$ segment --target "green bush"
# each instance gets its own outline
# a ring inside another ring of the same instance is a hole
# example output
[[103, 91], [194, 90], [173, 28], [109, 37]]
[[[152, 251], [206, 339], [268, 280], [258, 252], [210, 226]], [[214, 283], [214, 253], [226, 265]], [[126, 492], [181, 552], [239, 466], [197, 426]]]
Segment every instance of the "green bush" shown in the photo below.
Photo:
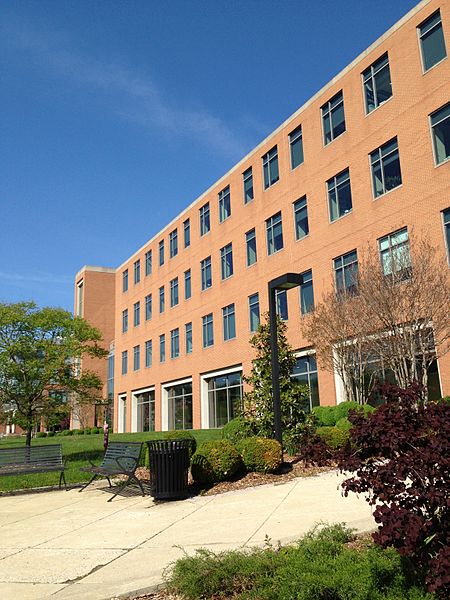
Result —
[[313, 408], [313, 413], [317, 420], [317, 426], [321, 427], [324, 426], [334, 426], [343, 418], [348, 418], [348, 415], [351, 410], [362, 411], [365, 417], [370, 413], [374, 412], [375, 408], [367, 404], [361, 405], [355, 402], [347, 401], [334, 406], [319, 406]]
[[242, 440], [238, 443], [237, 448], [242, 458], [245, 468], [250, 472], [256, 472], [265, 473], [274, 472], [280, 467], [282, 460], [282, 455], [281, 446], [277, 440], [253, 436]]
[[351, 429], [352, 425], [348, 419], [347, 417], [343, 417], [337, 421], [336, 426], [337, 428], [342, 430], [343, 431], [347, 432]]
[[231, 443], [236, 444], [245, 438], [251, 437], [255, 433], [250, 422], [243, 417], [241, 416], [230, 421], [222, 427], [222, 433], [223, 439], [228, 439]]
[[191, 442], [190, 446], [189, 455], [191, 459], [197, 448], [197, 442], [194, 436], [191, 431], [187, 430], [172, 430], [164, 433], [164, 438], [170, 440], [187, 439]]
[[201, 483], [215, 483], [232, 477], [242, 466], [242, 460], [237, 450], [233, 444], [227, 440], [206, 441], [199, 446], [191, 461], [191, 471], [194, 481]]
[[317, 434], [331, 449], [336, 450], [345, 446], [349, 438], [349, 433], [335, 426], [327, 427], [318, 427], [316, 431]]
[[36, 438], [43, 438], [47, 437], [47, 432], [37, 432], [36, 434]]
[[73, 431], [71, 430], [64, 430], [58, 433], [60, 434], [57, 435], [66, 436], [71, 436], [73, 435]]
[[96, 427], [91, 427], [90, 432], [91, 430], [91, 434], [98, 434], [102, 432], [103, 431], [99, 428], [95, 426]]
[[54, 431], [50, 431], [48, 432], [47, 433], [47, 437], [53, 437], [55, 436], [55, 432]]
[[89, 428], [85, 428], [83, 432], [85, 436], [86, 435], [91, 435], [91, 429]]
[[84, 433], [84, 429], [77, 429], [73, 430], [73, 435], [83, 435]]
[[317, 420], [317, 426], [321, 427], [324, 426], [334, 426], [336, 423], [335, 410], [335, 406], [317, 406], [312, 409], [312, 411]]

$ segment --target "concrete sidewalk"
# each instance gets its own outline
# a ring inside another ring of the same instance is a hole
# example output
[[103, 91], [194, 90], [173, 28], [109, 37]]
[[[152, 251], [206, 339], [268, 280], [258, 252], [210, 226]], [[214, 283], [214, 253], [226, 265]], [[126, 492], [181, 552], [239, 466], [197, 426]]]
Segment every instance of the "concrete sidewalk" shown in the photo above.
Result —
[[149, 497], [119, 496], [108, 504], [109, 493], [102, 482], [98, 488], [92, 486], [80, 494], [77, 489], [0, 497], [0, 596], [1, 600], [60, 599], [102, 600], [162, 583], [162, 572], [167, 565], [185, 552], [192, 553], [195, 548], [202, 547], [218, 550], [263, 544], [267, 535], [274, 542], [288, 542], [297, 539], [319, 521], [344, 522], [360, 531], [374, 529], [371, 506], [364, 500], [353, 495], [343, 498], [339, 486], [342, 477], [333, 472], [307, 478], [299, 478], [283, 484], [271, 484], [218, 495], [157, 504]]

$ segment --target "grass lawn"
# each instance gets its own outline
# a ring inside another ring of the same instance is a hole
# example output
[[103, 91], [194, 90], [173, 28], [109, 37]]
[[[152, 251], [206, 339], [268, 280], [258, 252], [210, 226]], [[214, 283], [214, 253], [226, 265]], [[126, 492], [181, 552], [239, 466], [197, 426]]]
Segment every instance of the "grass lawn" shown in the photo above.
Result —
[[[63, 456], [66, 461], [65, 477], [68, 484], [78, 483], [90, 479], [90, 475], [80, 471], [80, 467], [89, 466], [89, 459], [99, 465], [104, 453], [103, 434], [64, 436], [57, 436], [49, 438], [41, 438], [33, 439], [32, 445], [61, 444]], [[0, 492], [22, 489], [57, 485], [59, 481], [59, 472], [33, 474], [18, 476], [0, 476]], [[159, 432], [111, 434], [110, 441], [144, 441], [161, 438], [164, 434]], [[207, 430], [193, 430], [192, 433], [195, 437], [198, 444], [208, 440], [220, 439], [222, 435], [221, 429], [209, 429]], [[25, 437], [5, 439], [0, 440], [0, 448], [23, 446], [25, 442]], [[144, 464], [144, 451], [141, 456], [141, 463]]]

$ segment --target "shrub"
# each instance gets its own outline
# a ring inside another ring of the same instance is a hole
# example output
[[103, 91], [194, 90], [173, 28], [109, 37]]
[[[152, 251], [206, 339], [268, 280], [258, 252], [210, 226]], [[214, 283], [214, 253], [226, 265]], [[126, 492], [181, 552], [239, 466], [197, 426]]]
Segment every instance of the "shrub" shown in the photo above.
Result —
[[379, 526], [378, 530], [373, 536], [375, 541], [383, 547], [392, 546], [411, 560], [417, 572], [426, 582], [430, 591], [436, 592], [443, 597], [450, 597], [450, 507], [448, 500], [450, 458], [450, 406], [446, 403], [422, 402], [422, 389], [415, 383], [406, 390], [387, 384], [377, 390], [385, 403], [366, 419], [357, 413], [348, 415], [353, 426], [350, 433], [352, 445], [359, 451], [345, 452], [340, 461], [340, 469], [355, 474], [343, 483], [344, 492], [370, 493], [368, 501], [375, 506], [374, 517]]
[[83, 432], [85, 436], [86, 435], [91, 435], [91, 429], [89, 428], [85, 428]]
[[313, 408], [313, 413], [316, 417], [318, 426], [335, 426], [340, 419], [344, 418], [348, 418], [349, 413], [355, 410], [362, 413], [365, 416], [375, 411], [375, 408], [367, 404], [362, 405], [355, 402], [346, 401], [335, 406], [319, 406]]
[[53, 437], [55, 436], [55, 432], [54, 431], [50, 431], [48, 432], [47, 433], [47, 437]]
[[345, 432], [349, 432], [350, 428], [351, 430], [352, 425], [347, 417], [343, 417], [337, 421], [336, 426], [338, 428]]
[[191, 465], [191, 472], [194, 480], [199, 483], [212, 483], [231, 478], [242, 466], [242, 460], [237, 450], [233, 444], [227, 440], [216, 440], [214, 441], [208, 441], [201, 444], [192, 458]]
[[282, 460], [282, 455], [281, 446], [278, 441], [271, 439], [258, 437], [254, 436], [241, 440], [237, 446], [238, 451], [241, 455], [245, 468], [251, 472], [267, 473], [276, 471], [280, 467]]
[[222, 429], [222, 434], [223, 438], [229, 440], [231, 443], [236, 444], [245, 438], [251, 437], [255, 432], [250, 421], [246, 420], [243, 416], [239, 416], [225, 424]]
[[74, 432], [71, 430], [64, 430], [60, 432], [59, 431], [59, 435], [64, 436], [69, 436], [73, 435]]
[[84, 429], [75, 429], [74, 431], [73, 429], [73, 434], [76, 435], [83, 435], [84, 433]]
[[98, 434], [102, 432], [103, 431], [99, 429], [99, 428], [95, 426], [96, 427], [91, 427], [90, 432], [91, 430], [91, 434]]
[[191, 431], [185, 430], [173, 430], [165, 433], [164, 438], [170, 440], [187, 439], [191, 442], [190, 446], [189, 453], [191, 459], [197, 448], [197, 442], [194, 436]]
[[320, 426], [334, 426], [336, 422], [335, 411], [335, 406], [317, 406], [312, 409], [312, 411], [317, 420], [317, 424], [320, 428]]
[[334, 453], [330, 447], [315, 433], [304, 439], [302, 444], [299, 449], [298, 454], [298, 458], [304, 461], [307, 466], [317, 466], [321, 467], [330, 465], [333, 461]]
[[316, 431], [317, 434], [322, 441], [333, 450], [336, 450], [344, 447], [349, 439], [349, 432], [335, 426], [331, 427], [318, 427]]
[[43, 438], [47, 437], [47, 432], [37, 432], [36, 434], [36, 438]]

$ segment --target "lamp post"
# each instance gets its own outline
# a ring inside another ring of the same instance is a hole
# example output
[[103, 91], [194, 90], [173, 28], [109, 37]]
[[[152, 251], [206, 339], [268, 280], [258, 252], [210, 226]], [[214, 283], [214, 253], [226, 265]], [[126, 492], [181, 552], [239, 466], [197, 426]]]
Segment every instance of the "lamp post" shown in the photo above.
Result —
[[282, 445], [282, 435], [281, 404], [279, 378], [279, 359], [278, 350], [277, 327], [276, 294], [276, 290], [286, 290], [300, 286], [303, 280], [302, 275], [295, 273], [287, 273], [272, 280], [268, 283], [269, 301], [270, 342], [271, 354], [272, 388], [273, 398], [274, 420], [275, 439]]

